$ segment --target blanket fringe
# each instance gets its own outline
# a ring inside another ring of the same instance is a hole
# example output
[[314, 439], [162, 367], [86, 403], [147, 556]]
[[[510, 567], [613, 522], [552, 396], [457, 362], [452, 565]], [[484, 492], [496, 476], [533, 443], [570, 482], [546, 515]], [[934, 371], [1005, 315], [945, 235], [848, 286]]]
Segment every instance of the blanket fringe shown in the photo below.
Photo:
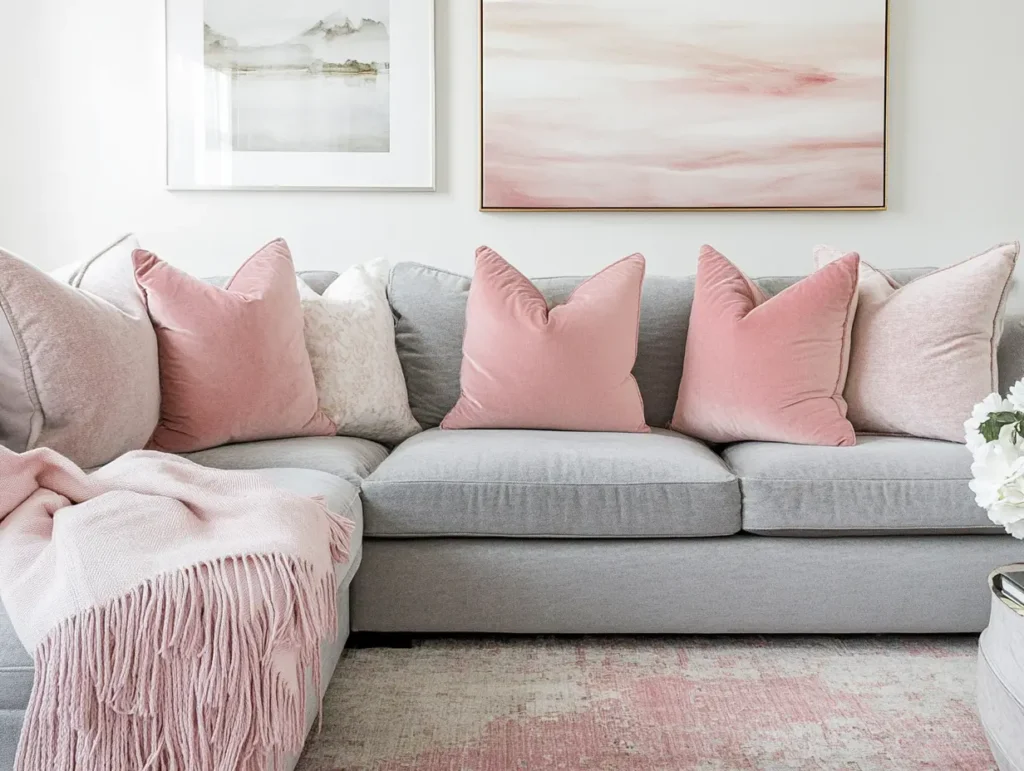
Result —
[[[65, 620], [34, 651], [35, 678], [15, 765], [17, 771], [260, 771], [280, 768], [286, 754], [300, 751], [306, 735], [307, 668], [315, 698], [320, 699], [320, 644], [337, 634], [336, 582], [333, 570], [317, 570], [305, 562], [272, 553], [227, 557], [156, 577], [115, 600]], [[335, 563], [347, 560], [353, 522], [330, 511], [320, 499], [330, 526], [330, 552]]]

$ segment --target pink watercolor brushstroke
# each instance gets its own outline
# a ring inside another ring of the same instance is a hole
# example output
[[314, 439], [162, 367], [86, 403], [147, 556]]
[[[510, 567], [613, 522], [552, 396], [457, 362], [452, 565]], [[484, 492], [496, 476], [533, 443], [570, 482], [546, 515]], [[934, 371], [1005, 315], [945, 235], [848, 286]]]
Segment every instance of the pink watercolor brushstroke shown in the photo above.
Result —
[[727, 22], [694, 24], [662, 23], [650, 14], [634, 14], [609, 12], [608, 3], [485, 1], [484, 204], [488, 207], [873, 207], [884, 203], [884, 105], [885, 5], [878, 1], [877, 23], [843, 24], [813, 19], [817, 10], [843, 0], [826, 0], [808, 9], [806, 22], [788, 25]]

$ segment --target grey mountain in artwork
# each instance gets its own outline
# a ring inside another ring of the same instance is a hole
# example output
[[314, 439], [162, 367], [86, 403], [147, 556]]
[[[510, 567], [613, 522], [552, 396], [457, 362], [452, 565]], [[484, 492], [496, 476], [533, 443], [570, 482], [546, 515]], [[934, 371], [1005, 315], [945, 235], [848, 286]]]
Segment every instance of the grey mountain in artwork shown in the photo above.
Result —
[[312, 73], [330, 73], [371, 75], [389, 71], [389, 34], [385, 24], [377, 20], [361, 18], [354, 20], [340, 12], [318, 21], [303, 33], [276, 44], [252, 46], [239, 45], [236, 40], [204, 23], [204, 48], [206, 65], [213, 68], [234, 71], [292, 71], [307, 70]]
[[329, 41], [341, 37], [362, 33], [369, 36], [387, 37], [386, 27], [383, 23], [369, 19], [362, 19], [358, 25], [354, 25], [350, 19], [346, 17], [339, 23], [337, 19], [320, 21], [304, 33], [303, 37], [321, 37]]

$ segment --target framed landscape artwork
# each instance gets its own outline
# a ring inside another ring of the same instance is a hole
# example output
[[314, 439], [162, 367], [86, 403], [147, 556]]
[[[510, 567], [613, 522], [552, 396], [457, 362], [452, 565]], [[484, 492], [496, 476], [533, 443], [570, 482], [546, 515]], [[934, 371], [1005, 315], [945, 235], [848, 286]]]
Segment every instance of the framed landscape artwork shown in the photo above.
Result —
[[885, 207], [886, 157], [887, 1], [881, 0], [481, 0], [481, 207], [485, 210], [622, 209], [881, 209]]
[[433, 0], [167, 0], [167, 92], [168, 186], [173, 189], [434, 189], [434, 99]]

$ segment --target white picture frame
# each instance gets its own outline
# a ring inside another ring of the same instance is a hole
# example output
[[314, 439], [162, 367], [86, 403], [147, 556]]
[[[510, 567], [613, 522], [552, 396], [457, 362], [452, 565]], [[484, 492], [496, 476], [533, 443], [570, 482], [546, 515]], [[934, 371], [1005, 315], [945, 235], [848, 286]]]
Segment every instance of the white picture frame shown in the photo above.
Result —
[[[166, 0], [166, 74], [167, 188], [171, 190], [381, 190], [428, 191], [435, 190], [434, 0], [205, 0]], [[369, 29], [370, 21], [357, 14], [384, 5], [386, 22], [372, 22], [384, 36], [384, 54], [360, 41], [360, 59], [351, 55], [350, 41]], [[349, 94], [357, 80], [374, 103], [364, 109], [365, 96], [353, 101]], [[373, 72], [359, 61], [377, 55], [387, 63], [372, 62]], [[229, 65], [218, 64], [226, 49], [231, 56]], [[210, 16], [226, 29], [213, 31]]]

